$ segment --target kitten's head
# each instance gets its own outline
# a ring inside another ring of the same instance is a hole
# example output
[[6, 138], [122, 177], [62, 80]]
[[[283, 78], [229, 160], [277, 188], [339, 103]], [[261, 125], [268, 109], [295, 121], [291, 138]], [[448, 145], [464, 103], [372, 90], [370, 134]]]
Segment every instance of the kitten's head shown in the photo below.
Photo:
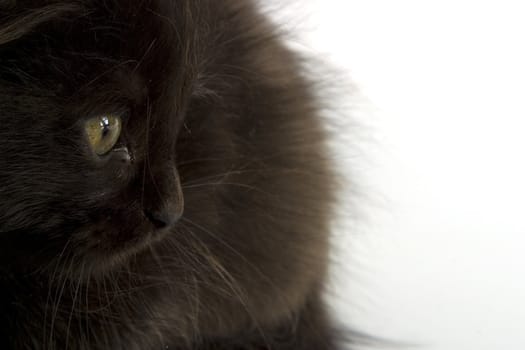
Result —
[[[47, 305], [40, 290], [20, 293], [16, 284], [64, 289], [54, 270], [68, 281], [73, 306], [82, 280], [92, 295], [84, 310], [97, 305], [105, 320], [116, 313], [126, 320], [179, 318], [174, 323], [216, 336], [257, 324], [274, 323], [300, 306], [323, 278], [327, 260], [327, 235], [333, 194], [331, 168], [327, 160], [324, 133], [309, 81], [302, 75], [298, 58], [281, 44], [271, 24], [254, 8], [255, 1], [215, 0], [20, 0], [0, 3], [0, 280], [14, 293], [35, 296], [34, 304]], [[125, 301], [107, 308], [105, 296], [87, 282], [109, 282]], [[165, 303], [154, 303], [162, 294], [169, 295]]]
[[192, 61], [188, 54], [188, 43], [180, 39], [186, 20], [181, 17], [176, 26], [169, 19], [184, 11], [178, 8], [184, 2], [160, 1], [143, 1], [130, 8], [121, 1], [93, 1], [63, 3], [52, 1], [19, 1], [1, 5], [0, 18], [0, 223], [0, 236], [5, 242], [7, 260], [23, 256], [24, 265], [33, 263], [28, 257], [38, 252], [35, 263], [43, 256], [57, 257], [66, 243], [78, 258], [101, 265], [123, 258], [169, 230], [177, 221], [183, 210], [183, 197], [175, 160], [176, 142], [192, 87]]

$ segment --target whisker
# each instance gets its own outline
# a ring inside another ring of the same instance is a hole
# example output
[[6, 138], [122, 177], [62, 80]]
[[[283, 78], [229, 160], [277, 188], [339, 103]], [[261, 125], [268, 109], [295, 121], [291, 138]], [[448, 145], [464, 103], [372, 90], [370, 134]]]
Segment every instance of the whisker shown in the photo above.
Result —
[[65, 267], [60, 275], [63, 280], [59, 292], [58, 289], [56, 294], [55, 292], [54, 307], [52, 315], [50, 330], [49, 346], [53, 346], [53, 338], [55, 330], [55, 324], [60, 307], [60, 303], [62, 300], [66, 285], [69, 281], [68, 277], [69, 277], [70, 272], [74, 262], [74, 258], [71, 258], [69, 266], [65, 274]]
[[70, 312], [67, 323], [66, 330], [66, 339], [65, 349], [68, 349], [69, 343], [69, 336], [72, 318], [73, 318], [73, 313], [75, 312], [75, 308], [83, 276], [84, 272], [85, 263], [83, 263], [80, 271], [80, 275], [75, 290], [73, 298]]
[[245, 296], [246, 294], [238, 282], [211, 252], [205, 244], [199, 239], [193, 241], [199, 244], [198, 246], [194, 246], [198, 253], [208, 261], [209, 265], [226, 284], [232, 291], [249, 316], [266, 345], [269, 349], [269, 345], [265, 334], [253, 312], [249, 306]]
[[58, 257], [55, 262], [55, 268], [51, 276], [48, 281], [48, 291], [45, 304], [44, 311], [44, 327], [43, 331], [44, 345], [47, 341], [46, 332], [47, 334], [47, 315], [49, 307], [49, 304], [51, 300], [51, 294], [53, 287], [54, 282], [57, 275], [58, 269], [61, 263], [61, 261], [67, 248], [71, 241], [71, 238], [69, 238], [64, 245], [64, 246]]
[[[226, 242], [216, 234], [187, 218], [183, 217], [182, 216], [181, 220], [187, 222], [197, 228], [211, 237], [228, 249], [238, 257], [242, 259], [242, 261], [262, 278], [266, 282], [273, 288], [276, 293], [281, 299], [282, 304], [287, 306], [287, 312], [290, 317], [293, 313], [291, 309], [288, 305], [288, 301], [282, 296], [282, 291], [275, 283], [272, 279], [262, 272], [262, 270], [249, 261], [246, 257], [236, 249]], [[190, 229], [190, 233], [202, 243], [202, 242]]]

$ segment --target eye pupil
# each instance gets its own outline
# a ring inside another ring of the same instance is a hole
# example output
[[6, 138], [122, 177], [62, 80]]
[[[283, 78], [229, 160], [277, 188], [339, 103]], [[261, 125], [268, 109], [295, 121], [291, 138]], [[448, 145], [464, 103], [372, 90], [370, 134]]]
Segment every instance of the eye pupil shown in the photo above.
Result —
[[106, 137], [107, 135], [110, 131], [109, 127], [104, 125], [101, 125], [101, 131], [102, 137]]
[[106, 116], [102, 116], [104, 117], [101, 117], [100, 125], [105, 128], [109, 126], [110, 123], [108, 117]]
[[102, 137], [105, 137], [109, 132], [109, 124], [110, 124], [109, 120], [107, 116], [103, 116], [102, 118], [101, 116], [100, 125], [101, 129]]

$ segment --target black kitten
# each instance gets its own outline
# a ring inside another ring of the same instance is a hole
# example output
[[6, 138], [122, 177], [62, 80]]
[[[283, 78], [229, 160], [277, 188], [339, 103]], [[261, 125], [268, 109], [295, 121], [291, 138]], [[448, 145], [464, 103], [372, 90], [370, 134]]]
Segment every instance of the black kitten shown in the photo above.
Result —
[[321, 298], [326, 266], [333, 177], [327, 159], [324, 133], [310, 83], [301, 75], [299, 59], [284, 47], [270, 24], [248, 0], [95, 0], [69, 1], [43, 0], [0, 1], [0, 349], [336, 349], [334, 333]]

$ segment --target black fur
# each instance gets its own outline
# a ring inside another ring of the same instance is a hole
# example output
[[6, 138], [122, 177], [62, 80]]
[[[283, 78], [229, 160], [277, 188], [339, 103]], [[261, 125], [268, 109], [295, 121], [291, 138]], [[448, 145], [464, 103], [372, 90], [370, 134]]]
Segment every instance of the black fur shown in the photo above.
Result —
[[[298, 57], [285, 48], [273, 27], [248, 0], [94, 0], [72, 1], [40, 0], [2, 1], [0, 11], [0, 349], [270, 349], [332, 350], [337, 348], [333, 326], [321, 297], [327, 265], [329, 223], [334, 193], [332, 167], [327, 160], [326, 138], [311, 83], [302, 74]], [[119, 114], [125, 123], [119, 143], [130, 151], [127, 159], [115, 152], [100, 158], [89, 149], [82, 127], [85, 119], [105, 113]]]

